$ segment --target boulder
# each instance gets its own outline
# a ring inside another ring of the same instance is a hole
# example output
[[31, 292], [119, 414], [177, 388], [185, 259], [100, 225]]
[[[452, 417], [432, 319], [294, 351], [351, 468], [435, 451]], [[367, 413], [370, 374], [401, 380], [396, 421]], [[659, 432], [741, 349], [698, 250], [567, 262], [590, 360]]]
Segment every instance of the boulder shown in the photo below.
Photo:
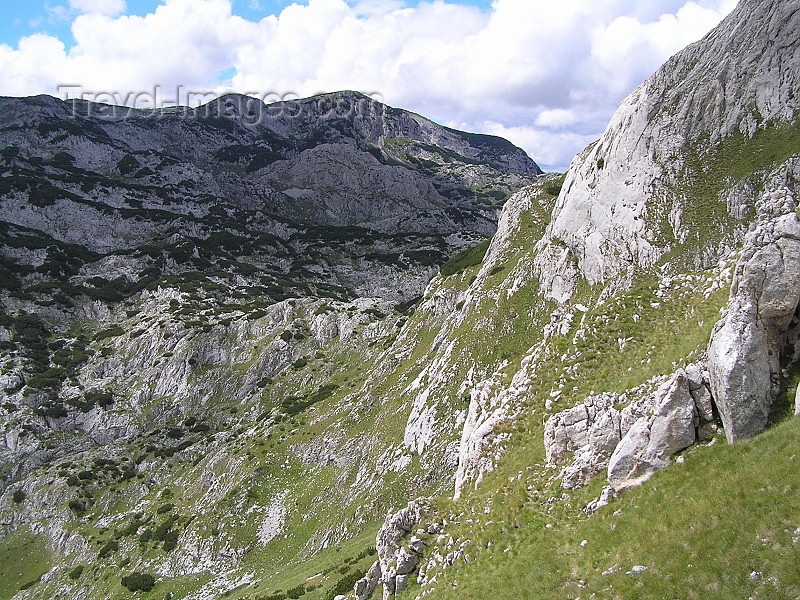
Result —
[[689, 379], [683, 371], [678, 371], [673, 377], [660, 387], [656, 395], [657, 400], [653, 417], [640, 417], [625, 435], [614, 451], [609, 461], [607, 470], [609, 482], [614, 491], [621, 491], [640, 485], [649, 479], [656, 471], [670, 465], [669, 457], [695, 443], [696, 439], [695, 419], [696, 415], [695, 404], [689, 390]]
[[401, 548], [397, 555], [397, 563], [395, 569], [397, 575], [409, 575], [418, 565], [419, 561], [419, 557], [414, 553], [409, 552], [406, 548]]
[[590, 396], [582, 404], [552, 416], [545, 425], [545, 445], [547, 461], [550, 466], [556, 466], [563, 463], [569, 453], [574, 451], [573, 460], [562, 469], [562, 488], [573, 489], [584, 486], [591, 478], [604, 470], [610, 457], [621, 438], [621, 413], [613, 406], [617, 397], [612, 394], [603, 394], [598, 396]]
[[607, 470], [609, 483], [614, 490], [621, 491], [644, 483], [657, 470], [668, 465], [664, 463], [655, 464], [647, 458], [647, 451], [650, 441], [650, 434], [649, 419], [643, 417], [638, 420], [619, 444], [611, 457]]
[[691, 364], [684, 369], [688, 382], [690, 394], [693, 398], [699, 419], [698, 425], [710, 422], [714, 420], [713, 405], [712, 395], [708, 386], [709, 382], [709, 374], [700, 364]]
[[[356, 593], [361, 600], [371, 597], [378, 584], [383, 584], [383, 599], [387, 599], [397, 592], [405, 588], [409, 575], [417, 568], [420, 559], [419, 554], [425, 542], [413, 535], [407, 547], [400, 544], [403, 537], [412, 532], [420, 520], [425, 509], [420, 500], [409, 502], [406, 507], [394, 513], [390, 513], [376, 536], [376, 548], [378, 559], [366, 576], [356, 584]], [[362, 599], [361, 593], [366, 594]]]
[[742, 256], [737, 265], [730, 298], [725, 315], [715, 326], [708, 348], [710, 385], [729, 443], [758, 434], [766, 428], [772, 402], [780, 388], [780, 358], [787, 342], [787, 334], [800, 302], [800, 226], [792, 193], [779, 184], [774, 190], [763, 195], [758, 202], [758, 222], [754, 230], [748, 234]]
[[678, 371], [669, 383], [661, 387], [665, 392], [657, 405], [650, 429], [650, 442], [648, 450], [654, 457], [663, 458], [671, 456], [693, 444], [696, 438], [694, 422], [696, 411], [694, 401], [689, 391], [688, 380], [683, 371]]
[[762, 431], [767, 424], [771, 402], [771, 372], [769, 362], [767, 335], [758, 320], [753, 306], [742, 306], [742, 301], [734, 301], [729, 304], [729, 311], [726, 317], [715, 327], [708, 350], [712, 389], [729, 444], [740, 439], [750, 437]]

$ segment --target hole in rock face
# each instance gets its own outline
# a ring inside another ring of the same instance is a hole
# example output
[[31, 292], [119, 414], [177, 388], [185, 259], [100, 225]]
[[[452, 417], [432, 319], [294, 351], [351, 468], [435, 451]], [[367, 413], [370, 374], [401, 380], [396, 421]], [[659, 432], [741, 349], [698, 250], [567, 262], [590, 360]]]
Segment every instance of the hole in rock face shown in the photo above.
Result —
[[800, 307], [799, 305], [787, 330], [780, 356], [780, 373], [773, 378], [774, 399], [770, 412], [769, 425], [774, 424], [794, 413], [796, 393], [800, 382]]

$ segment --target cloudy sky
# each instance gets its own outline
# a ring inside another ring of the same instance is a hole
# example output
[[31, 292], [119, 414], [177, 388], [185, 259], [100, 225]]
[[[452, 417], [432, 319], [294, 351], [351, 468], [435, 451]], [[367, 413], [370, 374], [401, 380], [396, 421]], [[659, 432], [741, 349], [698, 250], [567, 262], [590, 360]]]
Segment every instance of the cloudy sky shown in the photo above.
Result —
[[306, 96], [345, 88], [371, 94], [389, 104], [416, 111], [443, 124], [472, 131], [503, 135], [525, 149], [545, 170], [564, 170], [575, 153], [599, 136], [619, 102], [673, 53], [704, 35], [733, 9], [735, 0], [305, 0], [0, 0], [0, 94], [17, 96], [44, 93], [60, 96], [59, 85], [77, 85], [86, 93], [115, 92], [119, 98], [153, 89], [225, 92]]

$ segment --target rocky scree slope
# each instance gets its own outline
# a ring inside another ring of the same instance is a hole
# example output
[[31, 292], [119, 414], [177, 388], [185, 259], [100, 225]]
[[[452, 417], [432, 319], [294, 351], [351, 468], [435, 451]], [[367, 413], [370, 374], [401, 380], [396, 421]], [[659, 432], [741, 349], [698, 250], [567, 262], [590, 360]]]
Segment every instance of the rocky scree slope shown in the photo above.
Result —
[[[547, 555], [511, 544], [521, 520], [538, 530], [558, 513], [567, 523], [593, 513], [701, 445], [724, 433], [728, 442], [741, 442], [797, 410], [800, 239], [797, 203], [800, 149], [796, 93], [800, 69], [797, 27], [800, 5], [789, 1], [743, 2], [708, 36], [675, 56], [624, 101], [601, 139], [577, 156], [562, 182], [553, 180], [520, 192], [508, 202], [482, 264], [455, 280], [435, 279], [427, 295], [450, 299], [459, 310], [442, 327], [417, 395], [420, 415], [464, 414], [453, 503], [442, 498], [416, 501], [388, 519], [378, 537], [378, 562], [371, 568], [384, 585], [384, 597], [393, 593], [464, 597], [481, 594], [482, 576], [502, 560], [491, 548], [508, 544], [507, 553]], [[730, 564], [740, 581], [705, 580], [721, 596], [741, 593], [750, 572], [744, 562]], [[552, 581], [557, 596], [572, 597], [587, 583], [568, 570], [561, 582]], [[494, 334], [489, 345], [480, 332], [529, 333], [516, 344]], [[759, 513], [762, 520], [784, 528], [778, 508]], [[722, 532], [712, 540], [688, 542], [695, 554], [721, 541]], [[780, 597], [797, 597], [786, 578], [775, 584]], [[526, 597], [519, 585], [494, 582], [512, 597]], [[594, 497], [576, 491], [582, 505], [574, 507], [569, 491], [588, 486]], [[784, 573], [790, 551], [774, 564]], [[609, 592], [617, 584], [602, 585], [599, 578], [594, 589]], [[547, 577], [533, 568], [530, 581]], [[545, 189], [560, 189], [554, 202]], [[469, 399], [466, 409], [455, 401]]]
[[[500, 139], [457, 132], [349, 92], [302, 100], [291, 106], [265, 106], [250, 98], [231, 95], [195, 111], [127, 111], [90, 103], [66, 103], [47, 97], [0, 100], [0, 229], [0, 302], [0, 383], [2, 499], [0, 526], [5, 565], [13, 565], [0, 596], [102, 598], [127, 594], [154, 579], [160, 593], [186, 598], [211, 598], [245, 586], [251, 595], [284, 587], [285, 573], [300, 564], [324, 573], [307, 586], [320, 598], [369, 559], [371, 540], [384, 511], [411, 494], [447, 488], [454, 453], [432, 452], [423, 460], [414, 448], [399, 441], [412, 409], [402, 392], [429, 348], [424, 332], [435, 330], [447, 315], [418, 300], [441, 264], [494, 231], [497, 215], [507, 195], [537, 179], [538, 168], [523, 152]], [[468, 252], [448, 264], [457, 271], [474, 260]]]

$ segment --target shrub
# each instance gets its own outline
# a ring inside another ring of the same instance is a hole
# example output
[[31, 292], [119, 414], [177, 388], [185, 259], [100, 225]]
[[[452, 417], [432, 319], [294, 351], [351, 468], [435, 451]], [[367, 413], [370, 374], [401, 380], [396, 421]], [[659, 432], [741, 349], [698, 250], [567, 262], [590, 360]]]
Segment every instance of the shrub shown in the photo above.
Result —
[[152, 529], [148, 528], [143, 530], [139, 537], [140, 544], [144, 546], [151, 540], [153, 533]]
[[173, 515], [160, 524], [153, 533], [153, 538], [157, 540], [167, 540], [167, 534], [171, 532], [173, 525], [178, 521], [179, 517], [178, 515]]
[[124, 330], [118, 325], [114, 325], [110, 327], [97, 333], [94, 337], [94, 341], [101, 341], [111, 337], [116, 337], [120, 336], [124, 334]]
[[164, 537], [163, 548], [165, 552], [169, 552], [173, 550], [177, 545], [178, 538], [180, 533], [176, 531], [169, 531]]
[[24, 491], [20, 488], [20, 489], [15, 490], [13, 494], [13, 501], [18, 504], [22, 503], [26, 498], [26, 495]]
[[141, 526], [145, 524], [147, 520], [143, 520], [140, 512], [133, 519], [121, 532], [121, 536], [124, 537], [135, 535]]
[[482, 242], [457, 254], [440, 268], [440, 276], [446, 277], [463, 271], [471, 267], [476, 266], [481, 264], [489, 246], [489, 239]]
[[292, 416], [297, 415], [311, 406], [328, 398], [337, 390], [339, 386], [335, 384], [326, 384], [311, 394], [303, 398], [294, 396], [290, 396], [283, 400], [281, 404], [282, 411], [288, 416]]
[[128, 154], [120, 160], [117, 164], [118, 169], [123, 176], [125, 176], [129, 174], [135, 170], [139, 169], [141, 166], [137, 159], [132, 155]]
[[85, 568], [83, 564], [77, 566], [69, 572], [69, 576], [71, 580], [76, 580], [80, 578]]
[[153, 589], [155, 585], [155, 578], [150, 574], [138, 572], [131, 573], [132, 574], [122, 578], [122, 585], [132, 592], [139, 591], [139, 590], [147, 592]]
[[105, 409], [106, 408], [114, 404], [113, 393], [106, 391], [101, 392], [97, 391], [92, 392], [85, 393], [85, 400], [93, 405], [97, 405]]
[[48, 389], [55, 389], [59, 388], [69, 375], [68, 371], [62, 367], [53, 367], [45, 370], [27, 380], [26, 384], [29, 388], [41, 390]]
[[330, 589], [328, 591], [325, 596], [325, 600], [333, 600], [336, 596], [348, 594], [352, 592], [356, 583], [361, 577], [360, 573], [356, 571], [344, 576]]
[[119, 543], [115, 540], [111, 540], [104, 545], [98, 553], [98, 558], [102, 559], [109, 555], [112, 552], [119, 550]]
[[544, 191], [550, 195], [556, 197], [560, 194], [564, 181], [564, 177], [560, 177], [548, 183], [544, 186]]
[[22, 591], [29, 589], [41, 581], [41, 577], [36, 579], [35, 579], [24, 584], [19, 587], [19, 590]]
[[489, 271], [488, 276], [492, 276], [497, 274], [501, 272], [505, 269], [506, 265], [502, 264], [496, 266]]
[[49, 161], [51, 165], [58, 167], [67, 167], [72, 166], [75, 160], [75, 157], [66, 152], [62, 151], [53, 156]]
[[178, 428], [172, 428], [167, 431], [167, 436], [172, 439], [181, 439], [184, 435], [184, 433], [182, 429]]
[[287, 597], [295, 600], [300, 598], [305, 595], [306, 589], [302, 584], [298, 586], [287, 591], [286, 594]]

